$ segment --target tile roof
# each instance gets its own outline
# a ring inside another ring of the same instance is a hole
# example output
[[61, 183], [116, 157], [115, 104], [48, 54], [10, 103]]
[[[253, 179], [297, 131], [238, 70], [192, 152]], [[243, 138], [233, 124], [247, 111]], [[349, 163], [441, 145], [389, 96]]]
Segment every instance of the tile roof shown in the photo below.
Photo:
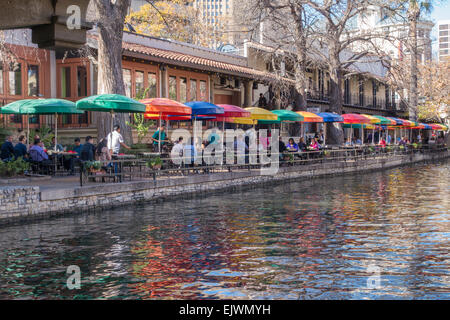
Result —
[[215, 72], [220, 72], [263, 80], [282, 80], [294, 83], [293, 80], [279, 77], [273, 74], [246, 67], [228, 63], [221, 62], [213, 60], [182, 53], [160, 49], [150, 47], [138, 44], [123, 42], [123, 50], [133, 53], [141, 54], [155, 58], [164, 62], [172, 63], [188, 67]]

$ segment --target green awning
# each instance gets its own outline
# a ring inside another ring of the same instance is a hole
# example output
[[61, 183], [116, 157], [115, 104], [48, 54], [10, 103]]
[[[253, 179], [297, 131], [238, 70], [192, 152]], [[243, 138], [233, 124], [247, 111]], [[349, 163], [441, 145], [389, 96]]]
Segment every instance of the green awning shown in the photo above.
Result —
[[122, 95], [116, 94], [102, 94], [84, 98], [76, 102], [76, 106], [79, 110], [90, 111], [108, 112], [121, 113], [144, 113], [146, 109], [145, 105], [135, 100]]
[[0, 109], [0, 114], [11, 114], [34, 115], [43, 115], [66, 114], [81, 114], [84, 112], [77, 109], [75, 103], [67, 100], [61, 99], [25, 99], [23, 100], [19, 100], [6, 105]]

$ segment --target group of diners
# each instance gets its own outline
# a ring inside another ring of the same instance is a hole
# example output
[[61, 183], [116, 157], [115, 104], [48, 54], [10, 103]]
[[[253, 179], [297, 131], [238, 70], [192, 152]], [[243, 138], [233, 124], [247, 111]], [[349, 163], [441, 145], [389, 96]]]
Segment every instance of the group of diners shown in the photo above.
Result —
[[98, 144], [94, 146], [94, 138], [91, 136], [87, 136], [83, 145], [78, 137], [74, 139], [74, 144], [70, 146], [64, 146], [56, 142], [56, 140], [53, 136], [51, 145], [47, 149], [39, 135], [35, 135], [33, 144], [27, 149], [27, 138], [23, 135], [19, 136], [17, 143], [14, 144], [12, 135], [7, 136], [5, 141], [1, 146], [0, 159], [5, 162], [12, 161], [21, 158], [25, 161], [47, 167], [54, 165], [56, 161], [63, 165], [64, 169], [68, 171], [69, 175], [73, 175], [75, 170], [75, 164], [80, 161], [92, 161], [96, 160], [103, 161], [108, 161], [112, 160], [112, 155], [119, 154], [121, 146], [129, 150], [131, 148], [125, 144], [120, 131], [120, 125], [115, 125], [113, 131], [106, 137], [100, 140]]
[[316, 137], [312, 137], [309, 142], [310, 143], [306, 143], [304, 137], [300, 137], [298, 143], [295, 143], [295, 142], [294, 138], [289, 138], [288, 142], [286, 145], [283, 141], [283, 139], [280, 135], [279, 142], [279, 151], [280, 153], [287, 152], [296, 153], [300, 152], [313, 151], [318, 151], [323, 148], [322, 147], [319, 143]]

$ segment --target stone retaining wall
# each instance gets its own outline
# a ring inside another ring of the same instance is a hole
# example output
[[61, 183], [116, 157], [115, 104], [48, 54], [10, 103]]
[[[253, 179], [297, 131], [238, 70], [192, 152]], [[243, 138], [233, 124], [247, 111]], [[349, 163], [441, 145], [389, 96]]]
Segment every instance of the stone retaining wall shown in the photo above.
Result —
[[339, 175], [347, 173], [385, 169], [426, 160], [434, 160], [446, 158], [450, 155], [448, 151], [439, 153], [404, 155], [399, 155], [388, 158], [382, 158], [343, 162], [336, 162], [290, 167], [281, 167], [276, 175], [271, 176], [261, 175], [259, 170], [219, 173], [179, 177], [172, 179], [143, 182], [129, 182], [80, 187], [68, 189], [41, 191], [39, 187], [28, 187], [14, 186], [0, 187], [0, 224], [18, 220], [72, 212], [78, 212], [100, 208], [107, 208], [144, 201], [150, 201], [174, 196], [187, 195], [211, 192], [219, 190], [236, 188], [244, 186], [267, 183], [269, 184], [280, 183], [287, 180], [321, 177], [328, 175]]

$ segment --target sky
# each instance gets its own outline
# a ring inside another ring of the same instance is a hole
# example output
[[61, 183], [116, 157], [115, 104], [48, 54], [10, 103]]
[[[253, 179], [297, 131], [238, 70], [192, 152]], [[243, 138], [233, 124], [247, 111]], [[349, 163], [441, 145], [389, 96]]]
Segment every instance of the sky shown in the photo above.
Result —
[[440, 20], [450, 20], [450, 0], [441, 0], [439, 4], [435, 4], [434, 7], [433, 12], [432, 10], [431, 15], [432, 20], [436, 23], [432, 31], [432, 40], [433, 54], [437, 53], [438, 48], [437, 37], [438, 32], [437, 27], [437, 21]]

